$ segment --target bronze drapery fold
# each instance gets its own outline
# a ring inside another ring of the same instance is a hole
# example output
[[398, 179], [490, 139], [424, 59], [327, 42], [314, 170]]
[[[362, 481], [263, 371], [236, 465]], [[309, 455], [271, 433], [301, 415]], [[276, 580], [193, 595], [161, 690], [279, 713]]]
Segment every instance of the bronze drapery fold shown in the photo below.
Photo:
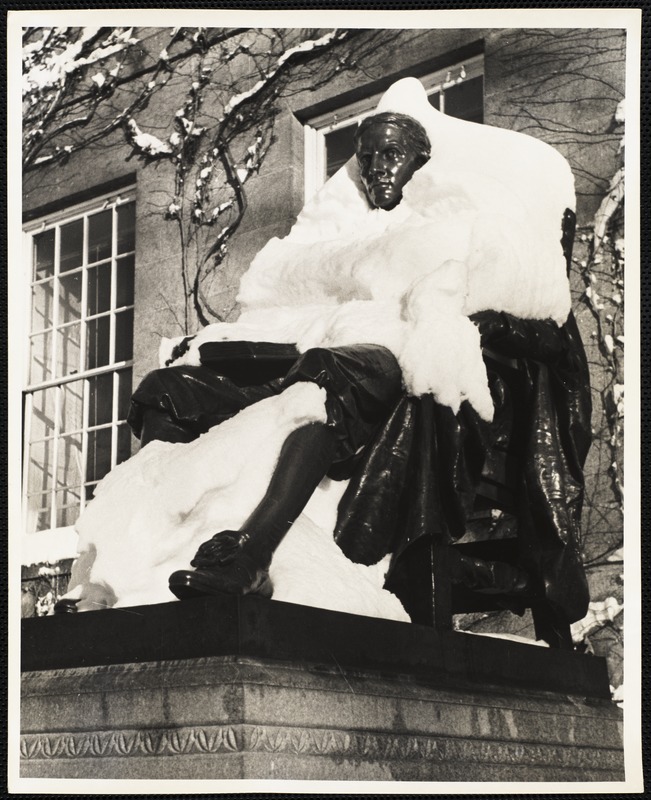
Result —
[[[486, 424], [466, 402], [457, 415], [431, 398], [402, 398], [359, 462], [340, 504], [335, 539], [348, 558], [361, 563], [375, 563], [388, 552], [394, 553], [385, 585], [399, 596], [414, 621], [431, 623], [432, 547], [458, 541], [464, 535], [477, 507], [491, 507], [513, 513], [517, 519], [517, 543], [520, 565], [528, 572], [539, 595], [570, 623], [585, 615], [588, 602], [587, 584], [580, 556], [580, 516], [583, 499], [583, 467], [589, 446], [591, 402], [586, 358], [573, 315], [562, 328], [553, 323], [518, 319], [488, 311], [478, 321], [485, 346], [485, 361], [496, 409], [494, 421]], [[506, 514], [505, 523], [512, 526], [512, 515]], [[512, 606], [518, 611], [517, 597]]]

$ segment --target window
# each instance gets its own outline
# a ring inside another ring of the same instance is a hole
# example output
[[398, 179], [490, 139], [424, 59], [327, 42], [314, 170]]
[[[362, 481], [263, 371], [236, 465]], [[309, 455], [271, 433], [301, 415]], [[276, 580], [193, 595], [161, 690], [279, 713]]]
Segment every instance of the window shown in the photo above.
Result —
[[[353, 130], [361, 120], [373, 112], [382, 94], [378, 94], [312, 119], [305, 127], [305, 199], [309, 199], [353, 154]], [[461, 64], [432, 73], [420, 79], [425, 87], [431, 104], [442, 112], [460, 118], [476, 122], [483, 122], [483, 56], [477, 56]]]
[[72, 525], [100, 479], [115, 465], [130, 456], [131, 436], [125, 421], [131, 393], [132, 375], [133, 314], [135, 251], [135, 205], [132, 194], [125, 193], [31, 223], [26, 229], [31, 293], [27, 386], [25, 391], [24, 470], [24, 497], [27, 533]]

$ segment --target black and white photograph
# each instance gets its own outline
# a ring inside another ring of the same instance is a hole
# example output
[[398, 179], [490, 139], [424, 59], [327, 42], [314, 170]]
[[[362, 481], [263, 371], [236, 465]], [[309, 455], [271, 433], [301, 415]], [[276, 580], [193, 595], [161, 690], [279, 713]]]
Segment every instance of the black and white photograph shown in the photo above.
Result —
[[535, 9], [466, 11], [60, 10], [8, 12], [9, 194], [9, 790], [16, 793], [105, 794], [294, 792], [398, 794], [642, 792], [639, 461], [640, 10], [633, 9]]

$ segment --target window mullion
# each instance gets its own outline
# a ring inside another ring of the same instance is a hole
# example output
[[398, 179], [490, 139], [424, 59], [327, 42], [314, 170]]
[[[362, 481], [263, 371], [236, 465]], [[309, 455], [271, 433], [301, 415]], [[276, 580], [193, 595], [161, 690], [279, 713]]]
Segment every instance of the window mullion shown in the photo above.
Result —
[[[28, 272], [28, 291], [25, 299], [27, 327], [28, 335], [24, 337], [23, 380], [23, 386], [31, 379], [31, 336], [33, 321], [33, 306], [35, 267], [34, 251], [35, 247], [33, 235], [24, 234], [24, 253], [28, 256], [23, 261], [23, 265], [27, 264]], [[28, 503], [27, 499], [31, 432], [33, 408], [33, 393], [26, 393], [24, 400], [23, 439], [22, 445], [23, 457], [22, 483], [23, 499], [23, 524], [26, 524]]]
[[57, 377], [58, 334], [59, 307], [60, 287], [59, 282], [60, 260], [61, 234], [61, 228], [57, 225], [55, 229], [54, 264], [53, 288], [52, 309], [52, 334], [51, 357], [51, 368], [50, 372], [53, 379]]
[[52, 447], [53, 454], [52, 459], [52, 477], [51, 498], [50, 523], [51, 530], [56, 528], [57, 500], [57, 477], [60, 440], [60, 420], [62, 387], [56, 386], [55, 391], [54, 426], [53, 432]]
[[117, 293], [117, 264], [116, 260], [117, 246], [117, 208], [115, 203], [112, 208], [111, 249], [111, 271], [110, 294], [110, 322], [109, 345], [109, 363], [113, 364], [115, 360], [116, 318], [115, 312]]
[[26, 385], [29, 381], [31, 377], [31, 349], [34, 309], [35, 262], [34, 253], [35, 247], [34, 236], [26, 233], [24, 235], [26, 259], [28, 270], [27, 293], [26, 293], [24, 309], [25, 313], [23, 319], [27, 321], [26, 329], [20, 328], [23, 335], [23, 352], [24, 356], [22, 361], [23, 377], [22, 386]]
[[25, 398], [24, 411], [24, 428], [23, 451], [22, 487], [23, 495], [23, 517], [24, 523], [26, 523], [28, 510], [29, 472], [30, 450], [31, 424], [33, 409], [33, 395], [28, 393]]
[[[110, 364], [115, 362], [116, 334], [117, 322], [115, 310], [117, 303], [117, 282], [118, 278], [117, 271], [118, 227], [118, 200], [114, 205], [112, 211], [111, 272], [111, 329], [110, 352]], [[112, 382], [111, 438], [111, 456], [110, 463], [112, 469], [115, 465], [117, 460], [117, 422], [118, 400], [118, 373], [114, 370]]]
[[319, 188], [323, 185], [326, 173], [325, 164], [325, 137], [323, 132], [309, 125], [304, 125], [304, 202], [309, 201]]
[[[88, 283], [89, 220], [88, 214], [84, 215], [82, 269], [81, 313], [80, 318], [80, 373], [86, 373], [87, 367]], [[86, 501], [86, 483], [88, 448], [89, 383], [89, 379], [82, 379], [82, 408], [81, 431], [81, 457], [80, 480], [80, 511], [84, 508]]]
[[115, 370], [113, 373], [112, 388], [112, 401], [111, 424], [111, 468], [115, 467], [117, 460], [118, 432], [118, 426], [117, 422], [118, 418], [118, 393], [119, 373]]
[[83, 225], [83, 246], [82, 261], [81, 282], [82, 280], [81, 292], [80, 339], [79, 370], [82, 373], [86, 371], [86, 353], [87, 331], [87, 315], [88, 273], [88, 231], [89, 227], [88, 220], [88, 216], [85, 215]]
[[[60, 276], [61, 225], [56, 225], [55, 230], [54, 263], [53, 290], [51, 375], [54, 380], [58, 376], [57, 362], [59, 339], [58, 335], [60, 287]], [[50, 511], [50, 529], [56, 528], [57, 501], [57, 477], [59, 450], [60, 420], [61, 408], [61, 388], [57, 386], [54, 390], [54, 421], [52, 447], [52, 485], [50, 491], [51, 506]]]
[[80, 501], [82, 510], [86, 502], [86, 492], [88, 448], [89, 409], [90, 378], [83, 379], [82, 398], [82, 445], [81, 462], [82, 466], [81, 477], [81, 482]]

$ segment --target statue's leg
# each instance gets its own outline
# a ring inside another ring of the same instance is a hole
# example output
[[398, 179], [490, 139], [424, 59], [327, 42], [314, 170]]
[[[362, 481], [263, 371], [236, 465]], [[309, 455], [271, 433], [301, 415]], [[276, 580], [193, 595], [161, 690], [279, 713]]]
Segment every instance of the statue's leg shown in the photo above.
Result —
[[313, 381], [327, 390], [328, 424], [309, 424], [295, 431], [285, 441], [265, 495], [239, 531], [222, 531], [200, 546], [191, 564], [196, 569], [176, 571], [170, 578], [170, 589], [179, 598], [208, 594], [232, 593], [243, 594], [254, 592], [270, 595], [271, 589], [268, 579], [268, 569], [275, 549], [305, 506], [314, 491], [335, 461], [341, 461], [351, 456], [368, 441], [395, 403], [401, 392], [401, 375], [397, 363], [389, 351], [372, 345], [357, 348], [315, 349], [306, 353], [289, 372], [281, 388], [303, 380]]
[[326, 474], [334, 458], [336, 450], [336, 439], [333, 429], [322, 423], [312, 423], [293, 431], [285, 441], [265, 495], [243, 526], [246, 531], [264, 531], [264, 535], [260, 537], [259, 546], [262, 560], [268, 565], [278, 544], [305, 507], [316, 488]]
[[208, 366], [183, 365], [154, 370], [144, 378], [132, 396], [130, 409], [127, 421], [144, 446], [153, 440], [172, 442], [188, 442], [255, 402], [276, 392], [270, 385], [240, 387]]
[[239, 531], [222, 531], [200, 546], [191, 564], [196, 569], [177, 571], [170, 576], [170, 589], [179, 598], [226, 592], [239, 594], [256, 593], [271, 596], [271, 586], [268, 579], [268, 570], [274, 552], [293, 523], [303, 510], [309, 499], [331, 465], [336, 449], [336, 438], [331, 428], [321, 423], [313, 423], [293, 431], [284, 443], [265, 495]]

